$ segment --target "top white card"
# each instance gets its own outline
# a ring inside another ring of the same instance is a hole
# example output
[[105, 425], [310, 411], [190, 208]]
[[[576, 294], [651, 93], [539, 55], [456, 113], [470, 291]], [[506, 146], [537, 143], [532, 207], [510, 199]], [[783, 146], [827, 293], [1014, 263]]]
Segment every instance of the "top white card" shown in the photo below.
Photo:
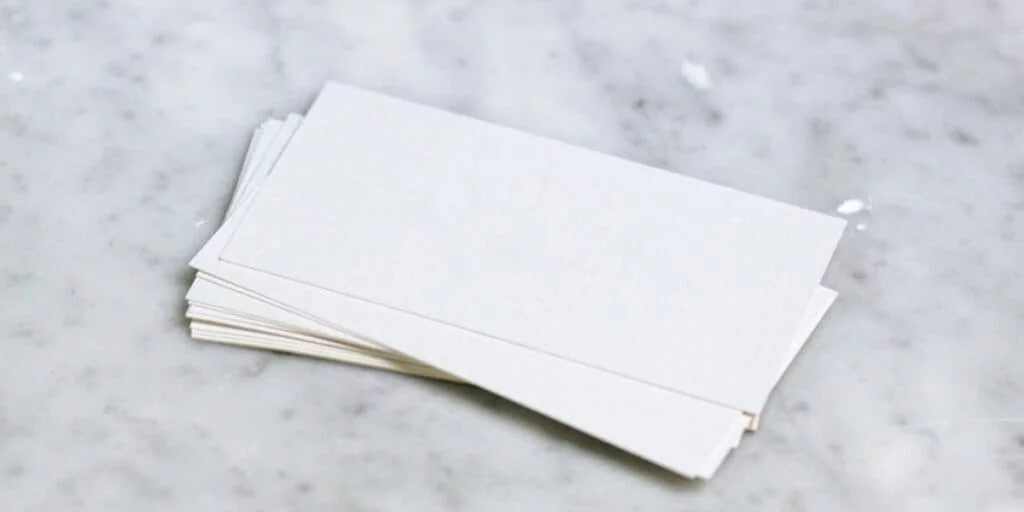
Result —
[[741, 410], [759, 411], [785, 361], [794, 332], [822, 276], [844, 226], [844, 221], [778, 202], [375, 93], [331, 83], [321, 93], [223, 253], [224, 260], [556, 356]]

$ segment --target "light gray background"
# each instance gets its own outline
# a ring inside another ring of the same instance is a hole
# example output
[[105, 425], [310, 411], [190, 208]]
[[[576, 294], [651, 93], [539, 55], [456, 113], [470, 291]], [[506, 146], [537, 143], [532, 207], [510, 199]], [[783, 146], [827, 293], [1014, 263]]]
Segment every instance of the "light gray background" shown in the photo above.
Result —
[[[1024, 508], [1024, 59], [1024, 4], [1012, 1], [736, 2], [383, 2], [343, 1], [201, 2], [0, 0], [0, 460], [0, 508], [7, 510], [572, 510], [730, 511], [1019, 510]], [[466, 388], [314, 361], [200, 344], [188, 340], [181, 299], [191, 276], [184, 264], [220, 221], [250, 130], [268, 115], [303, 109], [329, 77], [825, 211], [852, 197], [867, 200], [872, 210], [856, 214], [826, 281], [843, 295], [770, 402], [763, 422], [708, 485], [688, 483], [509, 403]], [[714, 85], [706, 93], [693, 89], [679, 73], [685, 58], [706, 66]]]

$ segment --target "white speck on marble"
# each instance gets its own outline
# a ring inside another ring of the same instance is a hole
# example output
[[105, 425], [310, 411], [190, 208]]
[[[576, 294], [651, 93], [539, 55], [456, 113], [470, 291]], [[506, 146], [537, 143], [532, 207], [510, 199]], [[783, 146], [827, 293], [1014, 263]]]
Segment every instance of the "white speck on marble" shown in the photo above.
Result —
[[869, 205], [865, 200], [858, 198], [851, 198], [845, 200], [837, 206], [836, 211], [842, 215], [854, 215], [871, 209]]
[[18, 71], [12, 71], [8, 73], [8, 77], [10, 81], [16, 82], [20, 82], [24, 80], [24, 74]]
[[683, 78], [694, 88], [701, 91], [707, 91], [713, 87], [712, 79], [706, 67], [690, 59], [684, 59], [680, 67], [680, 72]]

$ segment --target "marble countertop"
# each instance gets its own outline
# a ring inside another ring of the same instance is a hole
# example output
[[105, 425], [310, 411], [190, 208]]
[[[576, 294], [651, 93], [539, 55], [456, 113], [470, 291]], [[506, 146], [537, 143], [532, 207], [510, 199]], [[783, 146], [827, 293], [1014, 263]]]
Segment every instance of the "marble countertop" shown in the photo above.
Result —
[[[0, 510], [340, 510], [879, 511], [1021, 511], [1024, 502], [1024, 3], [1008, 0], [741, 1], [733, 2], [644, 0], [527, 2], [454, 0], [434, 2], [252, 1], [195, 2], [3, 0], [0, 4], [0, 463]], [[250, 130], [267, 116], [303, 109], [330, 77], [828, 212], [849, 199], [851, 225], [826, 280], [842, 297], [769, 402], [762, 430], [746, 439], [713, 481], [701, 485], [680, 479], [510, 403], [468, 388], [310, 360], [192, 342], [183, 319], [183, 294], [192, 276], [185, 263], [220, 221]], [[682, 64], [707, 71], [708, 83], [686, 81]]]

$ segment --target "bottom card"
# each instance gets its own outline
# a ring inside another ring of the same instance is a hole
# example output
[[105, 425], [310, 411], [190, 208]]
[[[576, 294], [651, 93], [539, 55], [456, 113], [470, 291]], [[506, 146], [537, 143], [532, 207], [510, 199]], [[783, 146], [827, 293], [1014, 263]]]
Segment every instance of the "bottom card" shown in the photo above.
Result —
[[[246, 301], [258, 301], [287, 313], [286, 324], [300, 317], [334, 333], [335, 337], [385, 345], [518, 402], [679, 473], [707, 479], [739, 440], [750, 419], [741, 412], [534, 351], [348, 298], [325, 300], [304, 286], [277, 277], [218, 261], [220, 240], [215, 239], [194, 262], [199, 269], [225, 281], [216, 289], [230, 294], [217, 297], [217, 304], [228, 310], [247, 311]], [[815, 302], [826, 305], [809, 312], [808, 334], [835, 296], [824, 288]], [[794, 340], [794, 355], [805, 338]], [[342, 319], [344, 325], [337, 324], [333, 319]]]

